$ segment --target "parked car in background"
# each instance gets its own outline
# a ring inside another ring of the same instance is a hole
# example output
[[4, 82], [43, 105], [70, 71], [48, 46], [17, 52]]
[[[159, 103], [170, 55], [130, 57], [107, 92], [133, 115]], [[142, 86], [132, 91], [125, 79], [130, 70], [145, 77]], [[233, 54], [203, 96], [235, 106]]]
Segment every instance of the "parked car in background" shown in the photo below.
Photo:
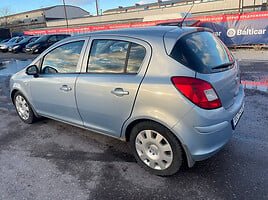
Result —
[[0, 41], [0, 46], [3, 42], [4, 43], [10, 40], [10, 38], [6, 39], [4, 39]]
[[0, 49], [2, 52], [6, 52], [10, 49], [8, 48], [13, 45], [18, 43], [26, 37], [24, 36], [17, 36], [10, 39], [10, 40], [0, 45]]
[[212, 156], [224, 146], [232, 136], [244, 109], [244, 93], [240, 78], [240, 70], [238, 64], [222, 41], [206, 28], [174, 27], [168, 26], [164, 27], [153, 27], [96, 32], [85, 35], [76, 36], [63, 40], [49, 48], [40, 55], [26, 68], [12, 76], [10, 80], [11, 97], [20, 118], [26, 123], [32, 123], [38, 116], [44, 116], [108, 135], [130, 142], [133, 153], [139, 164], [152, 173], [159, 175], [170, 175], [176, 173], [180, 168], [185, 157], [190, 168], [196, 162]]
[[15, 53], [22, 52], [23, 50], [26, 46], [26, 45], [36, 41], [39, 37], [37, 36], [30, 36], [28, 37], [27, 37], [22, 40], [18, 43], [10, 45], [9, 46], [9, 51]]
[[26, 46], [25, 52], [36, 53], [40, 53], [42, 52], [49, 47], [55, 43], [65, 38], [71, 36], [68, 34], [53, 34], [49, 35], [44, 35], [42, 36], [34, 42], [31, 43], [27, 45]]
[[201, 25], [201, 21], [199, 20], [189, 20], [185, 19], [187, 20], [182, 21], [184, 20], [175, 20], [163, 22], [157, 24], [156, 26], [176, 26], [181, 27], [179, 26], [194, 27], [200, 27]]
[[13, 42], [18, 38], [16, 37], [11, 37], [13, 38], [6, 40], [8, 41], [4, 41], [0, 43], [0, 51], [4, 51], [7, 50], [7, 45], [9, 42]]

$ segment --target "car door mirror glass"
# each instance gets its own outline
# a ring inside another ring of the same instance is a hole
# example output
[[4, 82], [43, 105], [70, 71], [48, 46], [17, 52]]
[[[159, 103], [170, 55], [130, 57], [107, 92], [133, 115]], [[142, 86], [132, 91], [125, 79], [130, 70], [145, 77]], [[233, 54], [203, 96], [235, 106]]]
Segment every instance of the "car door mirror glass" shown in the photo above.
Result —
[[54, 74], [58, 73], [57, 69], [54, 68], [49, 66], [47, 66], [43, 68], [43, 73], [46, 74]]
[[27, 66], [26, 73], [28, 75], [34, 75], [32, 76], [37, 77], [39, 73], [38, 67], [36, 65], [32, 65], [28, 67]]

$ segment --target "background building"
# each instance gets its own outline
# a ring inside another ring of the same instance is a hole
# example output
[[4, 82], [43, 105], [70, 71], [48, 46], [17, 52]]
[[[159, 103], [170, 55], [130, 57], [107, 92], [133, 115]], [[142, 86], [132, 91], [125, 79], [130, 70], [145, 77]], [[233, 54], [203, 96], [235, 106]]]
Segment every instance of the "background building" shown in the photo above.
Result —
[[[45, 28], [47, 27], [47, 23], [51, 21], [58, 20], [64, 20], [65, 22], [65, 15], [64, 6], [60, 5], [56, 6], [55, 6], [43, 8], [26, 12], [11, 15], [2, 17], [0, 19], [0, 27], [3, 28], [9, 28], [11, 32], [20, 32], [26, 30]], [[66, 5], [66, 9], [67, 15], [68, 20], [78, 18], [88, 17], [90, 13], [86, 11], [79, 7]]]
[[[138, 4], [133, 6], [125, 7], [120, 7], [104, 11], [102, 15], [98, 16], [92, 16], [81, 19], [72, 19], [68, 21], [70, 27], [94, 26], [98, 25], [117, 24], [129, 23], [138, 22], [148, 21], [148, 19], [154, 19], [153, 15], [154, 16], [158, 15], [158, 21], [162, 16], [162, 19], [177, 19], [184, 15], [190, 8], [194, 1], [195, 5], [191, 11], [193, 17], [209, 15], [228, 14], [232, 14], [240, 12], [244, 12], [259, 11], [267, 6], [267, 0], [241, 0], [240, 10], [239, 7], [239, 0], [173, 0], [171, 1], [166, 1], [140, 5]], [[67, 25], [64, 20], [56, 20], [54, 21], [47, 21], [47, 28], [61, 28]]]

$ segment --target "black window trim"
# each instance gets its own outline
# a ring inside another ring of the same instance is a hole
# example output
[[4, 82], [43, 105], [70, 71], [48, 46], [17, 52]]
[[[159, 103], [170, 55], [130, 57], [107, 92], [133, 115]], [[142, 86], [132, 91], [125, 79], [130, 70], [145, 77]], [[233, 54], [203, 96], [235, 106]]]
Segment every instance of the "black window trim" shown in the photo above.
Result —
[[130, 52], [132, 44], [132, 42], [129, 42], [129, 43], [126, 56], [125, 64], [124, 69], [124, 73], [127, 73], [127, 67], [129, 59]]
[[[91, 44], [90, 49], [87, 60], [86, 71], [83, 73], [79, 73], [82, 74], [104, 74], [121, 75], [137, 75], [139, 72], [146, 56], [147, 52], [146, 48], [142, 45], [138, 43], [135, 43], [141, 46], [145, 49], [145, 56], [144, 56], [142, 64], [139, 66], [139, 70], [137, 72], [133, 73], [128, 73], [127, 70], [127, 66], [129, 58], [131, 47], [133, 42], [125, 40], [115, 39], [112, 38], [110, 39], [103, 38], [99, 39], [97, 38], [92, 40], [90, 46]], [[93, 45], [93, 42], [96, 40], [111, 40], [123, 42], [127, 42], [129, 43], [127, 52], [126, 57], [126, 59], [124, 67], [124, 72], [119, 73], [107, 72], [104, 73], [100, 72], [87, 72], [88, 70], [88, 66], [92, 49]]]

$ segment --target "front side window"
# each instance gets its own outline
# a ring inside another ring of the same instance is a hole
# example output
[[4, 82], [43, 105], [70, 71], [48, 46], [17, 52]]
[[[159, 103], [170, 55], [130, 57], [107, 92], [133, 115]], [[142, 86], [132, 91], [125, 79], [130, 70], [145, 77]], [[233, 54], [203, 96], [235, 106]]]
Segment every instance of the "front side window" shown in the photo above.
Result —
[[33, 42], [37, 40], [37, 38], [32, 38], [27, 42], [29, 43]]
[[57, 37], [55, 36], [51, 36], [48, 40], [48, 42], [56, 42], [57, 41]]
[[87, 72], [92, 73], [137, 73], [140, 67], [145, 56], [146, 52], [144, 47], [138, 44], [130, 42], [117, 40], [110, 40], [102, 39], [100, 40], [94, 40], [92, 44], [88, 65]]
[[44, 35], [42, 36], [35, 41], [38, 43], [43, 42], [47, 40], [49, 36], [50, 35]]
[[76, 41], [78, 42], [73, 42], [59, 46], [50, 52], [44, 57], [42, 65], [42, 69], [41, 72], [44, 73], [48, 74], [55, 73], [75, 73], [80, 55], [84, 42], [85, 41]]

